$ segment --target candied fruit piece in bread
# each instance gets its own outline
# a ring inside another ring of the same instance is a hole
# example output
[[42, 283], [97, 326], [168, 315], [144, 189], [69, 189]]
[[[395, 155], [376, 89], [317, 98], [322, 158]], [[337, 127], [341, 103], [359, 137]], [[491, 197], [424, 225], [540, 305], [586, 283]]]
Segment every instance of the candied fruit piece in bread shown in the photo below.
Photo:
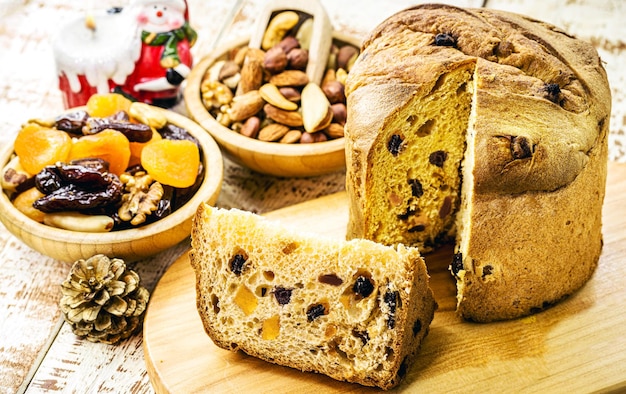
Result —
[[215, 344], [225, 349], [238, 350], [270, 362], [303, 370], [325, 374], [335, 379], [388, 389], [398, 384], [408, 369], [429, 329], [436, 306], [424, 263], [417, 249], [401, 246], [389, 247], [366, 240], [335, 240], [310, 234], [296, 233], [284, 226], [249, 212], [220, 209], [204, 204], [198, 208], [192, 229], [190, 259], [196, 275], [197, 307], [206, 331]]
[[379, 24], [364, 41], [362, 51], [346, 82], [347, 107], [346, 142], [347, 168], [346, 187], [349, 198], [348, 238], [360, 237], [391, 245], [397, 243], [420, 247], [423, 254], [447, 241], [455, 241], [457, 250], [450, 269], [457, 279], [458, 313], [466, 319], [482, 322], [515, 318], [541, 310], [579, 289], [593, 274], [602, 248], [601, 219], [606, 180], [607, 146], [611, 98], [605, 71], [594, 47], [555, 27], [524, 16], [488, 9], [465, 9], [452, 6], [428, 4], [401, 11]]

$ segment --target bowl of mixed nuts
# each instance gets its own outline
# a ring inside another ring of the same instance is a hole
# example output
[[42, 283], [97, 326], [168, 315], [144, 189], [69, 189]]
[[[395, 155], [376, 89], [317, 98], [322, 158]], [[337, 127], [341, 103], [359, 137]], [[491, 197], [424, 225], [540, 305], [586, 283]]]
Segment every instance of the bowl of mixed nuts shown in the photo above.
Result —
[[[310, 28], [306, 28], [311, 16], [301, 13], [286, 11], [273, 15], [266, 34], [277, 20], [281, 20], [280, 34], [273, 33], [273, 41], [263, 42], [258, 46], [252, 46], [252, 38], [246, 38], [224, 45], [201, 59], [188, 76], [184, 96], [189, 115], [210, 133], [222, 148], [226, 157], [257, 172], [276, 176], [297, 177], [321, 175], [345, 169], [345, 159], [343, 130], [346, 118], [344, 83], [351, 66], [358, 55], [360, 42], [356, 39], [330, 30], [327, 41], [321, 40], [321, 51], [328, 51], [322, 56], [314, 56]], [[314, 66], [322, 69], [316, 72], [310, 69]], [[292, 22], [284, 22], [293, 16]]]
[[182, 115], [141, 103], [131, 102], [119, 94], [93, 95], [85, 107], [75, 108], [49, 119], [32, 119], [23, 124], [12, 145], [6, 147], [0, 154], [2, 170], [0, 201], [0, 220], [12, 234], [40, 253], [62, 261], [72, 262], [99, 254], [127, 260], [136, 260], [153, 255], [175, 245], [190, 235], [192, 217], [201, 202], [215, 203], [220, 192], [223, 176], [223, 158], [218, 145], [199, 125]]

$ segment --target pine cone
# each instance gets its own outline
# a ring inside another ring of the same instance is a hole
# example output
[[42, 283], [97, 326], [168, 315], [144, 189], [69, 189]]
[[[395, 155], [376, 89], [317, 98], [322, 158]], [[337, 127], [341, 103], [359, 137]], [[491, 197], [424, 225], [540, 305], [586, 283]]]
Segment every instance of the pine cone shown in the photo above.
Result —
[[62, 297], [60, 303], [60, 307], [65, 319], [71, 325], [73, 333], [90, 341], [114, 344], [128, 337], [141, 328], [144, 314], [149, 298], [149, 291], [143, 287], [139, 286], [140, 279], [137, 273], [131, 270], [126, 270], [126, 266], [123, 260], [114, 258], [110, 259], [103, 255], [96, 255], [86, 260], [82, 259], [75, 262], [67, 278], [61, 285]]

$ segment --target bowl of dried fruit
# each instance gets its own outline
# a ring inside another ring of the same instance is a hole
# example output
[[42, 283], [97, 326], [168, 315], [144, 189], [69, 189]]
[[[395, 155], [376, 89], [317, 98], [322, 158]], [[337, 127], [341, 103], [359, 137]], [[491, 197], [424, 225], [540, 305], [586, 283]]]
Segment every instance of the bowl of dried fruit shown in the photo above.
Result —
[[[222, 148], [226, 157], [257, 172], [276, 176], [299, 177], [321, 175], [345, 169], [344, 132], [346, 113], [344, 83], [351, 66], [358, 55], [360, 43], [357, 39], [329, 30], [328, 39], [310, 40], [306, 33], [306, 18], [301, 18], [291, 30], [283, 29], [283, 35], [271, 42], [253, 46], [251, 38], [246, 38], [224, 45], [201, 59], [188, 76], [184, 96], [189, 115], [210, 133]], [[323, 53], [312, 53], [315, 44], [320, 48]], [[276, 14], [268, 26], [282, 15]]]
[[201, 202], [215, 203], [220, 191], [223, 177], [223, 158], [218, 145], [199, 125], [182, 115], [141, 103], [133, 103], [118, 94], [93, 95], [85, 107], [71, 109], [51, 119], [31, 119], [21, 127], [12, 145], [3, 150], [0, 156], [2, 167], [2, 191], [0, 195], [0, 220], [12, 234], [40, 253], [62, 261], [71, 262], [98, 254], [129, 260], [136, 260], [153, 255], [177, 244], [190, 235], [192, 217]]

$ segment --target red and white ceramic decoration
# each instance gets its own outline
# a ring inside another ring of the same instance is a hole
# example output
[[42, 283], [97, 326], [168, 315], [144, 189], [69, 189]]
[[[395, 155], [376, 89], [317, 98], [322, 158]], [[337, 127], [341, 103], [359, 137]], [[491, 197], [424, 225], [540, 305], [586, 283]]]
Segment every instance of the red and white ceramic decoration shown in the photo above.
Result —
[[74, 21], [64, 27], [54, 41], [53, 46], [60, 87], [66, 108], [84, 105], [93, 93], [120, 92], [135, 100], [164, 107], [170, 107], [176, 104], [180, 97], [180, 85], [187, 76], [192, 65], [191, 49], [198, 35], [189, 25], [186, 0], [131, 0], [129, 5], [119, 10], [93, 15], [95, 29], [90, 29], [83, 18]]
[[185, 0], [132, 0], [128, 8], [123, 11], [128, 12], [135, 21], [140, 32], [140, 55], [134, 71], [128, 77], [125, 84], [120, 87], [123, 92], [141, 101], [164, 107], [172, 107], [180, 97], [180, 85], [189, 73], [192, 66], [192, 56], [190, 50], [197, 38], [197, 33], [189, 26], [187, 5]]
[[133, 21], [124, 13], [102, 13], [92, 14], [95, 29], [88, 27], [85, 18], [79, 18], [62, 27], [53, 41], [53, 49], [59, 82], [59, 87], [62, 93], [65, 108], [69, 108], [84, 105], [90, 96], [96, 93], [107, 93], [117, 85], [123, 84], [135, 68], [135, 64], [140, 55], [139, 36]]

